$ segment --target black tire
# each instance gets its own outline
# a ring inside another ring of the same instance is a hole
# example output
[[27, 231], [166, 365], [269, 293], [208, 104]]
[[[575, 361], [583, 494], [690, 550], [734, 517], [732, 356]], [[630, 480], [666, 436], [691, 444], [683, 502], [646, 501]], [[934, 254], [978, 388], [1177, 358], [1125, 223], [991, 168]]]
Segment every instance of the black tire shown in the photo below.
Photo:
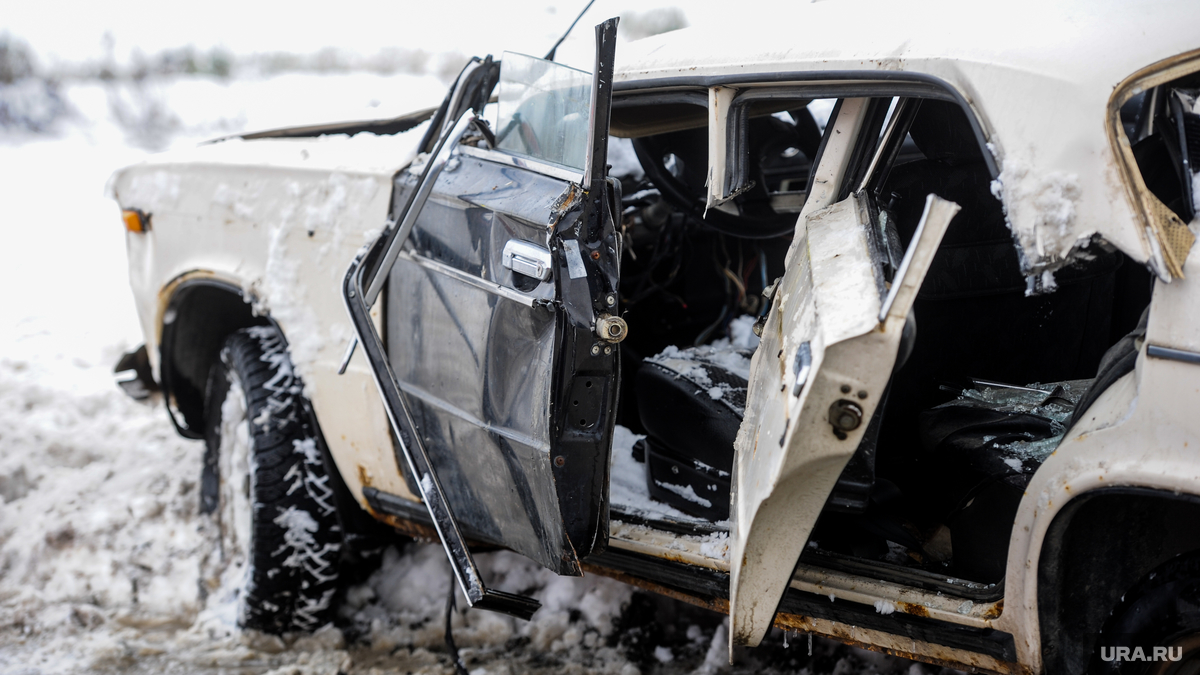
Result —
[[[1194, 552], [1177, 557], [1163, 564], [1145, 576], [1124, 595], [1106, 622], [1099, 636], [1089, 672], [1095, 674], [1118, 675], [1180, 675], [1200, 673], [1200, 553]], [[1155, 660], [1155, 648], [1168, 650], [1166, 659], [1160, 652]], [[1136, 660], [1138, 647], [1146, 660]], [[1127, 650], [1125, 658], [1118, 649]]]
[[323, 442], [314, 426], [300, 379], [294, 372], [283, 335], [271, 325], [241, 329], [228, 337], [210, 371], [206, 394], [206, 454], [202, 482], [202, 511], [209, 512], [215, 545], [202, 566], [202, 586], [212, 605], [235, 603], [238, 626], [274, 634], [312, 631], [329, 622], [333, 615], [342, 540], [332, 485], [322, 457]]

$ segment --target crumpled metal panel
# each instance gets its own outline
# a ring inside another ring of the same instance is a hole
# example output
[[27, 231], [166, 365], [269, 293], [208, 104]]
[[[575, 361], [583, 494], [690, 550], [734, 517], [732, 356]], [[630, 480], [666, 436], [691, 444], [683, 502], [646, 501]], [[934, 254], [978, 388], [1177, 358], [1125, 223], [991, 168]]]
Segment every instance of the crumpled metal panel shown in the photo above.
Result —
[[[870, 251], [869, 224], [855, 197], [806, 213], [789, 254], [792, 263], [778, 288], [752, 363], [746, 417], [736, 439], [730, 539], [730, 643], [756, 646], [771, 626], [777, 608], [818, 516], [846, 463], [860, 443], [886, 387], [912, 303], [949, 222], [959, 210], [958, 205], [929, 194], [921, 223], [885, 298], [880, 298], [873, 271], [880, 259]], [[802, 369], [792, 367], [794, 355], [807, 342], [812, 361], [805, 380], [796, 387]], [[857, 410], [853, 425], [845, 425], [835, 410]]]

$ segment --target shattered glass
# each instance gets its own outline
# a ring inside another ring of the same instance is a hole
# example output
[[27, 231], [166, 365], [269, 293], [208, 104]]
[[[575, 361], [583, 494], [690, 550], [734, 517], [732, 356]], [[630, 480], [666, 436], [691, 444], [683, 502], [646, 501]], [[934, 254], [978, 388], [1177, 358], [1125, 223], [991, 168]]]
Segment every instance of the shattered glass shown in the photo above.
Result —
[[[1049, 420], [1053, 435], [1045, 438], [1038, 438], [1032, 433], [1022, 432], [1029, 440], [1011, 440], [993, 445], [1006, 457], [1015, 460], [1008, 463], [1016, 470], [1022, 471], [1026, 461], [1037, 466], [1053, 452], [1067, 431], [1067, 425], [1076, 405], [1092, 381], [1091, 379], [1046, 383], [1034, 383], [1022, 387], [1013, 385], [976, 380], [974, 388], [963, 390], [955, 404], [986, 408], [1001, 413], [1034, 415]], [[989, 442], [995, 441], [996, 437], [984, 436], [983, 440]]]

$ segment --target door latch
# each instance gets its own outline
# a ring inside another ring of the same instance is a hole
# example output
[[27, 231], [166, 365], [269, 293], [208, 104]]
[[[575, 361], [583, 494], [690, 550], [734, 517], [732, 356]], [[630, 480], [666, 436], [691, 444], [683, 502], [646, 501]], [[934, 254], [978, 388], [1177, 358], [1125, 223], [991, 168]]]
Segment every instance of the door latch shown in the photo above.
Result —
[[551, 253], [538, 245], [516, 239], [507, 241], [502, 253], [502, 263], [503, 267], [520, 274], [542, 281], [549, 280], [551, 273]]

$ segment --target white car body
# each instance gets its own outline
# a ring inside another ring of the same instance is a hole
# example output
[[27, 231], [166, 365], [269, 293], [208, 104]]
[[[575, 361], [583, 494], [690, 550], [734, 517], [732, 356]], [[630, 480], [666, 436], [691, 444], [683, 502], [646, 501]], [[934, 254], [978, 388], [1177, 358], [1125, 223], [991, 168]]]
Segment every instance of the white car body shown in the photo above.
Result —
[[[771, 465], [754, 456], [758, 432], [779, 431], [749, 415], [738, 438], [736, 479], [758, 481], [739, 484], [729, 554], [714, 553], [704, 541], [614, 522], [609, 546], [716, 570], [732, 571], [732, 606], [714, 605], [733, 614], [732, 640], [756, 643], [772, 624], [938, 663], [1001, 672], [1044, 672], [1037, 575], [1044, 541], [1057, 513], [1082, 494], [1116, 485], [1200, 495], [1200, 421], [1200, 365], [1146, 356], [1147, 345], [1200, 354], [1200, 261], [1192, 255], [1194, 237], [1182, 223], [1155, 216], [1116, 112], [1127, 99], [1146, 88], [1200, 68], [1200, 5], [1193, 3], [1005, 3], [982, 11], [961, 3], [900, 3], [846, 1], [792, 7], [753, 28], [753, 39], [739, 29], [686, 30], [650, 38], [618, 49], [616, 91], [709, 80], [717, 87], [733, 82], [836, 82], [850, 71], [882, 83], [898, 72], [941, 81], [971, 107], [1000, 174], [992, 189], [1000, 196], [1033, 284], [1052, 289], [1054, 271], [1070, 263], [1081, 245], [1097, 236], [1157, 275], [1146, 336], [1134, 371], [1108, 390], [1034, 475], [1013, 524], [1002, 600], [977, 604], [912, 586], [793, 563], [803, 540], [781, 555], [745, 558], [749, 523], [767, 494], [788, 501], [790, 511], [819, 510], [827, 494], [793, 478], [820, 472], [821, 444], [792, 440]], [[342, 478], [365, 509], [365, 486], [415, 500], [395, 459], [388, 423], [361, 349], [341, 377], [337, 370], [353, 333], [341, 296], [341, 281], [354, 254], [387, 224], [394, 176], [412, 161], [425, 126], [399, 134], [227, 140], [156, 157], [116, 173], [110, 191], [122, 207], [152, 214], [149, 232], [127, 234], [131, 282], [156, 379], [160, 379], [159, 346], [173, 292], [184, 281], [213, 278], [237, 289], [283, 330]], [[773, 613], [779, 577], [796, 589], [945, 622], [1010, 633], [1017, 649], [1013, 661], [834, 621]], [[753, 363], [751, 390], [787, 408], [793, 372], [777, 362], [772, 349], [760, 349]], [[783, 324], [777, 338], [783, 353], [792, 353], [800, 328]], [[812, 256], [802, 226], [788, 255], [793, 269], [799, 256]], [[816, 188], [801, 217], [834, 202]], [[823, 469], [833, 481], [842, 464]]]

